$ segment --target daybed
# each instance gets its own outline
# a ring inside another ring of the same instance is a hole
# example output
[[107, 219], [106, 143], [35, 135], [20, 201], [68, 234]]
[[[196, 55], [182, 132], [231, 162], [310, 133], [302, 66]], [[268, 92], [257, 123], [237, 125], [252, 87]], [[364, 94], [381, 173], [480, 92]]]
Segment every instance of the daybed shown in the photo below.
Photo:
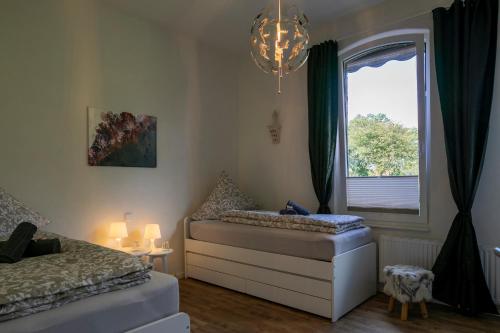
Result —
[[369, 228], [356, 229], [337, 235], [297, 230], [290, 230], [229, 223], [215, 220], [207, 221], [196, 221], [186, 218], [184, 224], [185, 246], [185, 278], [190, 277], [262, 298], [329, 318], [334, 321], [376, 293], [376, 247]]

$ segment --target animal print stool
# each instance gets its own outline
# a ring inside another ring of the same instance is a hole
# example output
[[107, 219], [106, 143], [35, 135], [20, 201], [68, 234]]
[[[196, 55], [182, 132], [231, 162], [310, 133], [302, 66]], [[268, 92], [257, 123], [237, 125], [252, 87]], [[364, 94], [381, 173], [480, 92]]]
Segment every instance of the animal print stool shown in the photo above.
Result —
[[409, 303], [420, 303], [420, 308], [423, 319], [428, 317], [427, 307], [425, 302], [432, 300], [432, 283], [434, 279], [434, 274], [430, 271], [416, 266], [400, 265], [386, 266], [384, 269], [386, 284], [385, 282], [384, 291], [390, 298], [388, 308], [389, 312], [394, 311], [394, 303], [395, 299], [402, 303], [401, 320], [407, 320], [408, 316], [408, 309]]

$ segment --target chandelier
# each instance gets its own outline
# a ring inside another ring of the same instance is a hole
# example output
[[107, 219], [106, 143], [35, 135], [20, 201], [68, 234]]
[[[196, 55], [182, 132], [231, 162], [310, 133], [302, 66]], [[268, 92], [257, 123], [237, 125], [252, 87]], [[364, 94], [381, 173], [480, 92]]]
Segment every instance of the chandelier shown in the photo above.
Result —
[[304, 64], [308, 56], [308, 49], [309, 37], [306, 27], [308, 23], [308, 19], [295, 5], [282, 12], [281, 0], [277, 0], [276, 8], [269, 6], [255, 17], [251, 30], [250, 44], [251, 46], [251, 55], [257, 66], [266, 73], [272, 73], [278, 77], [278, 94], [281, 94], [281, 80], [284, 75], [296, 70]]

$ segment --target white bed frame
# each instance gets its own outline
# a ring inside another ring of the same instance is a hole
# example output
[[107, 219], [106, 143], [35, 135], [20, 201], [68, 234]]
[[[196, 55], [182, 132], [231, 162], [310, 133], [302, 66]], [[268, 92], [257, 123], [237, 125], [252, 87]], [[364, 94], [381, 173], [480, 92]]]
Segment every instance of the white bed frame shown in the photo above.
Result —
[[127, 333], [190, 333], [190, 320], [188, 315], [184, 313], [180, 312], [175, 314], [144, 325], [134, 329], [126, 332]]
[[334, 322], [349, 311], [370, 297], [376, 294], [377, 275], [376, 264], [376, 246], [373, 242], [333, 257], [330, 262], [302, 258], [242, 248], [195, 240], [190, 238], [189, 229], [190, 218], [185, 218], [184, 223], [185, 276], [200, 280], [312, 313], [329, 318]]

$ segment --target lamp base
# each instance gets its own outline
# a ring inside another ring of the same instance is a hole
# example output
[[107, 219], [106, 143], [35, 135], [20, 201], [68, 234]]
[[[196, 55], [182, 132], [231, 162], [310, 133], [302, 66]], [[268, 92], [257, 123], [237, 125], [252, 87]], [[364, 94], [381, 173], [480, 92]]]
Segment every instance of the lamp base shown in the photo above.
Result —
[[155, 244], [155, 239], [150, 239], [150, 248], [152, 252], [158, 249], [156, 247]]

